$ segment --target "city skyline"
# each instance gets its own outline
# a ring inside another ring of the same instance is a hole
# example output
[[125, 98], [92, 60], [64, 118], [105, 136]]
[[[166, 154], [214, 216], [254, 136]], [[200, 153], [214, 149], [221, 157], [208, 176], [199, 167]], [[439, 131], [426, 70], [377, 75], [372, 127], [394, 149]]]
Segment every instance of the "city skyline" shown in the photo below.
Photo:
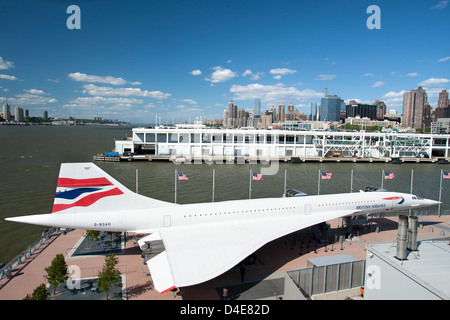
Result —
[[[255, 106], [255, 98], [260, 99], [261, 113], [283, 102], [287, 107], [291, 101], [297, 111], [310, 115], [312, 102], [319, 104], [327, 87], [329, 95], [338, 95], [347, 105], [350, 100], [370, 104], [378, 100], [386, 102], [386, 111], [393, 109], [402, 114], [404, 94], [421, 86], [426, 90], [429, 102], [435, 110], [441, 90], [450, 90], [450, 46], [441, 36], [449, 31], [450, 2], [437, 0], [408, 2], [388, 1], [325, 0], [320, 2], [263, 0], [259, 1], [134, 1], [56, 3], [44, 1], [17, 0], [1, 2], [0, 9], [2, 48], [0, 52], [0, 102], [30, 110], [30, 116], [42, 115], [45, 109], [54, 117], [94, 118], [101, 117], [137, 123], [154, 123], [157, 116], [164, 122], [182, 122], [198, 118], [221, 119], [230, 100], [250, 113]], [[372, 15], [366, 11], [371, 4], [380, 7], [380, 29], [367, 28]], [[69, 29], [67, 25], [74, 13], [67, 8], [73, 3], [79, 7], [80, 29]]]

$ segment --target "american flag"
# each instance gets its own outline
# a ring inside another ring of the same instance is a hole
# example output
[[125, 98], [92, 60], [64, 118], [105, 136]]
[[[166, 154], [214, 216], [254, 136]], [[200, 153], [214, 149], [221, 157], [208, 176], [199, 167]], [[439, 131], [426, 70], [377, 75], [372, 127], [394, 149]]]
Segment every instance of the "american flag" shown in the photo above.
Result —
[[385, 179], [394, 179], [395, 176], [393, 175], [395, 174], [390, 172], [388, 173], [389, 172], [385, 172]]
[[332, 175], [332, 173], [329, 173], [321, 172], [322, 179], [331, 179]]
[[257, 173], [253, 173], [253, 180], [256, 181], [261, 181], [263, 180], [263, 176], [262, 175]]
[[188, 180], [188, 177], [184, 174], [178, 172], [178, 180]]
[[446, 179], [450, 179], [450, 173], [448, 172], [443, 172], [443, 178]]

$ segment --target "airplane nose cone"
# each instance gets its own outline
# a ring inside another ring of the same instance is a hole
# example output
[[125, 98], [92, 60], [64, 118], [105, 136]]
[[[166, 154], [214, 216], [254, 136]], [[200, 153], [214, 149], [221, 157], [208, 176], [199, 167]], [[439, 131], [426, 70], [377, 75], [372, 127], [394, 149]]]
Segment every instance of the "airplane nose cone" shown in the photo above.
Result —
[[442, 202], [437, 201], [429, 199], [426, 199], [427, 205], [431, 205], [429, 206], [436, 205], [442, 203]]

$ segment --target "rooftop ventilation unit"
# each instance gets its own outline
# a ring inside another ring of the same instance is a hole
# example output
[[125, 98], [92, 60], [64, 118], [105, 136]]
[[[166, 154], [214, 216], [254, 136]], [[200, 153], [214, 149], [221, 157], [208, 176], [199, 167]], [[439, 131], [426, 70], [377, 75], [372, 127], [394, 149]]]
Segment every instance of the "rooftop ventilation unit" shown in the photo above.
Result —
[[303, 192], [299, 191], [295, 189], [290, 189], [286, 190], [286, 191], [284, 196], [287, 197], [296, 197], [307, 196], [307, 194]]
[[364, 188], [364, 192], [384, 192], [388, 191], [386, 189], [372, 186], [367, 186]]

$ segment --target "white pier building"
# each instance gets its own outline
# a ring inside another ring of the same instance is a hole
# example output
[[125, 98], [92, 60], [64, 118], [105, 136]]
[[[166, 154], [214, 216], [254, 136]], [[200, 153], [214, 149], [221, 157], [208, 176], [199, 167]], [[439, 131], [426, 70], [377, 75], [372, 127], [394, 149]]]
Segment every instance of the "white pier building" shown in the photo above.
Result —
[[246, 129], [186, 128], [176, 128], [158, 127], [156, 128], [134, 128], [132, 139], [115, 141], [115, 149], [121, 157], [131, 154], [133, 159], [145, 158], [149, 160], [154, 159], [193, 158], [202, 157], [229, 159], [233, 157], [245, 157], [249, 159], [271, 159], [276, 158], [287, 161], [293, 158], [299, 158], [303, 161], [307, 160], [332, 158], [337, 159], [390, 159], [394, 158], [413, 159], [419, 161], [433, 161], [439, 158], [450, 158], [450, 134], [420, 134], [392, 132], [388, 133], [378, 132], [310, 131]]

